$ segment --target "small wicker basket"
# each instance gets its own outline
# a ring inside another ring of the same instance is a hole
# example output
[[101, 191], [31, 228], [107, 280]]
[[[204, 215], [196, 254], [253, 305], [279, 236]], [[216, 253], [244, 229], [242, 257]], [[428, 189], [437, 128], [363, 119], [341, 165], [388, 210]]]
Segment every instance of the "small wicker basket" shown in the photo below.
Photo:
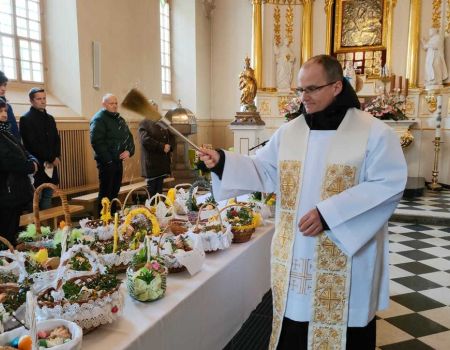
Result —
[[62, 208], [63, 208], [65, 224], [66, 226], [70, 227], [72, 226], [70, 213], [66, 195], [63, 191], [53, 184], [49, 183], [43, 183], [35, 190], [33, 200], [33, 220], [35, 225], [36, 231], [36, 239], [31, 243], [25, 242], [17, 244], [16, 249], [20, 251], [37, 251], [41, 248], [46, 247], [43, 243], [39, 210], [39, 201], [40, 195], [43, 190], [47, 188], [52, 189], [54, 193], [60, 197]]
[[[255, 231], [255, 227], [252, 225], [249, 226], [253, 226], [246, 229], [239, 229], [235, 227], [232, 226], [231, 230], [233, 234], [233, 243], [243, 243], [248, 242], [251, 238], [252, 235]], [[241, 203], [237, 203], [235, 204], [230, 204], [224, 207], [220, 210], [220, 213], [224, 212], [228, 209], [234, 207], [240, 207], [247, 208], [252, 213], [252, 209], [246, 204]]]

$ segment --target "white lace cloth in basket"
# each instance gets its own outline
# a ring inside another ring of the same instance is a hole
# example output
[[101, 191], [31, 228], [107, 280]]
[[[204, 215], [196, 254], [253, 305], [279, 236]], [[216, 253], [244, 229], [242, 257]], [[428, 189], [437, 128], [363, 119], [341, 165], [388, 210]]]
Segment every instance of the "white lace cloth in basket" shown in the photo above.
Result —
[[[178, 239], [172, 236], [167, 237], [161, 247], [159, 253], [164, 259], [165, 263], [168, 268], [178, 268], [185, 266], [190, 274], [193, 275], [200, 270], [205, 260], [205, 256], [201, 237], [193, 233], [189, 233], [181, 235], [187, 242], [192, 249], [191, 251], [174, 250], [170, 241], [171, 240]], [[160, 238], [154, 237], [153, 240], [156, 244], [151, 245], [151, 255], [158, 255], [157, 246]]]
[[75, 322], [84, 329], [89, 329], [113, 322], [122, 313], [124, 302], [124, 291], [122, 285], [118, 290], [111, 294], [82, 304], [74, 303], [67, 303], [53, 307], [46, 306], [37, 308], [36, 313], [38, 320], [55, 319], [60, 318]]
[[114, 225], [115, 224], [111, 223], [105, 226], [100, 226], [96, 228], [91, 228], [86, 225], [89, 220], [90, 222], [90, 219], [86, 218], [79, 221], [80, 226], [83, 230], [85, 235], [89, 236], [93, 238], [98, 237], [98, 239], [102, 241], [106, 240], [113, 239], [114, 229]]
[[196, 235], [201, 238], [202, 245], [205, 252], [212, 251], [227, 249], [231, 246], [233, 235], [231, 231], [231, 226], [225, 223], [226, 230], [224, 233], [220, 232], [218, 233], [214, 231], [203, 231], [197, 234], [190, 231], [188, 233]]

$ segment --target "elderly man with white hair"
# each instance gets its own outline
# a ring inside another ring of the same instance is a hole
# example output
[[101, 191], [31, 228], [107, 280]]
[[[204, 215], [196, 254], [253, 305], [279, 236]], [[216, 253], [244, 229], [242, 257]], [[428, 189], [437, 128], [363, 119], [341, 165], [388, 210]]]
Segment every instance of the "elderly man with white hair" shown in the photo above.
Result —
[[[94, 155], [99, 173], [99, 186], [98, 207], [100, 212], [102, 198], [106, 197], [111, 200], [118, 196], [122, 180], [123, 170], [123, 161], [134, 155], [135, 147], [133, 137], [124, 119], [118, 112], [118, 102], [117, 97], [109, 93], [102, 98], [102, 107], [92, 118], [90, 124], [90, 139], [94, 151]], [[111, 209], [114, 212], [115, 207]]]

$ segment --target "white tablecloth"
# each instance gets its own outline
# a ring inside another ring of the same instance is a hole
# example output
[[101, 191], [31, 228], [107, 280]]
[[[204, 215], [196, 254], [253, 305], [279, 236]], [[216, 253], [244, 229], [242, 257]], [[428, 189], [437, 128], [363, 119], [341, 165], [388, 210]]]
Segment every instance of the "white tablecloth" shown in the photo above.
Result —
[[124, 313], [115, 323], [103, 326], [83, 338], [83, 349], [90, 350], [146, 349], [183, 350], [206, 350], [223, 349], [261, 300], [263, 295], [270, 289], [270, 243], [274, 229], [273, 224], [258, 228], [250, 241], [242, 244], [233, 244], [228, 250], [207, 254], [205, 263], [201, 271], [192, 277], [186, 272], [169, 275], [165, 298], [149, 303], [142, 303], [134, 300], [127, 294]]

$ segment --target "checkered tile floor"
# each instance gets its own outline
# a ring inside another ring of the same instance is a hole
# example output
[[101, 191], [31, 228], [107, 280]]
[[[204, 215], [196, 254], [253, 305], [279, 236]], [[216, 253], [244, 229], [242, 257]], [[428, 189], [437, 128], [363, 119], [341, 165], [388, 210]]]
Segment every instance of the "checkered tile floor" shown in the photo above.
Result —
[[[445, 225], [450, 225], [450, 190], [444, 190], [439, 192], [425, 191], [424, 196], [411, 199], [402, 199], [397, 208], [394, 216], [397, 220], [401, 220], [401, 216], [411, 216], [421, 219], [435, 219], [437, 224], [439, 221], [441, 224], [445, 221]], [[434, 220], [426, 220], [429, 222]]]
[[[388, 350], [395, 350], [450, 349], [450, 227], [391, 222], [389, 226], [390, 236], [390, 287], [391, 301], [389, 309], [380, 312], [377, 316], [377, 349]], [[260, 304], [226, 348], [226, 350], [249, 349], [261, 350], [267, 348], [271, 324], [271, 297], [269, 292]], [[413, 203], [401, 203], [413, 207], [424, 206], [427, 211], [448, 210], [446, 202], [450, 202], [450, 192], [441, 197], [432, 196], [418, 200]]]
[[390, 308], [378, 314], [377, 327], [377, 346], [382, 350], [419, 349], [450, 349], [450, 228], [440, 226], [404, 224], [393, 222], [389, 224], [390, 238], [390, 289], [391, 301]]

